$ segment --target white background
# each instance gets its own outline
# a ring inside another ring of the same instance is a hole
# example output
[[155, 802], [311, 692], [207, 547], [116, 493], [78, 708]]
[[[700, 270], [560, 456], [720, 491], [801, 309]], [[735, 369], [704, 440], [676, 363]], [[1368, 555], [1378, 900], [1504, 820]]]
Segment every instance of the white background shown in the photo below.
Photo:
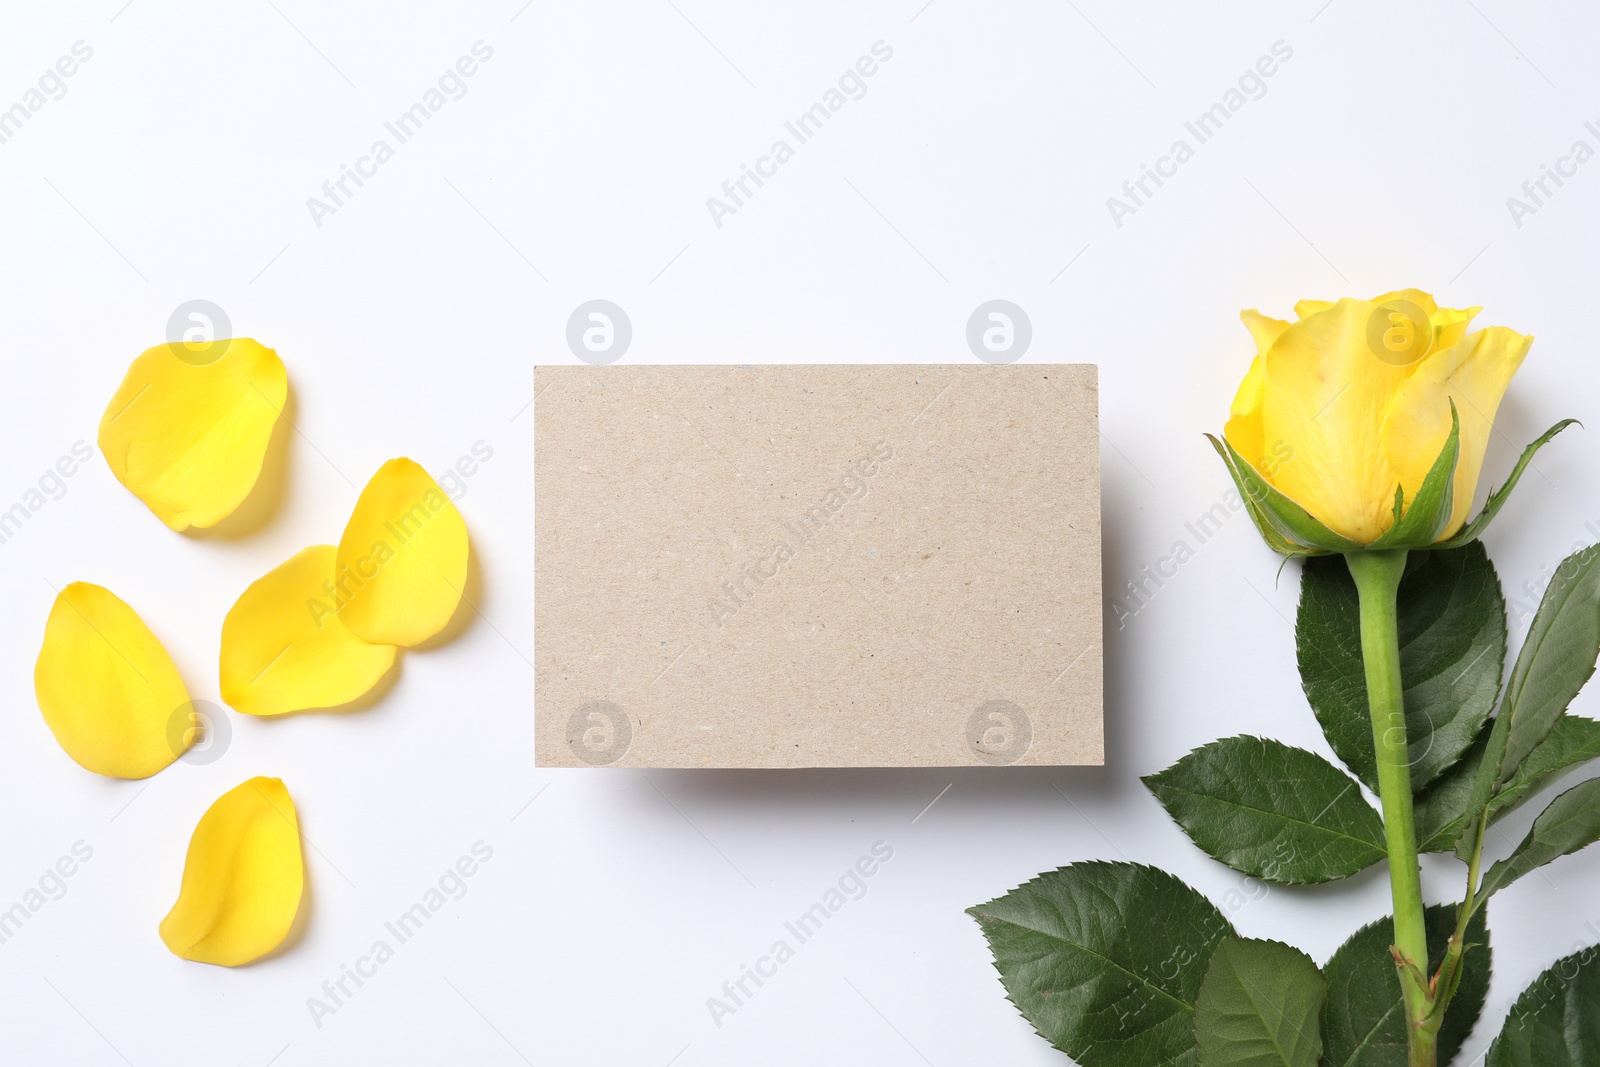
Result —
[[[0, 151], [5, 256], [0, 261], [0, 510], [16, 502], [96, 424], [124, 370], [185, 299], [212, 299], [288, 364], [295, 406], [262, 517], [224, 535], [170, 533], [94, 459], [0, 549], [0, 908], [14, 903], [78, 840], [94, 855], [0, 952], [0, 1041], [8, 1064], [879, 1064], [1064, 1063], [1006, 1003], [969, 907], [1053, 866], [1093, 857], [1160, 863], [1219, 901], [1245, 935], [1289, 938], [1321, 960], [1356, 926], [1388, 911], [1380, 870], [1335, 887], [1264, 894], [1191, 847], [1137, 780], [1210, 739], [1251, 730], [1326, 752], [1298, 686], [1290, 627], [1298, 580], [1236, 516], [1124, 628], [1107, 612], [1107, 766], [1102, 769], [748, 773], [535, 771], [532, 749], [531, 366], [572, 361], [563, 328], [579, 302], [606, 297], [632, 316], [631, 362], [969, 361], [964, 323], [982, 300], [1013, 299], [1033, 320], [1031, 359], [1101, 365], [1107, 598], [1166, 554], [1229, 485], [1201, 432], [1218, 429], [1252, 348], [1235, 312], [1415, 284], [1539, 338], [1505, 405], [1486, 470], [1502, 477], [1520, 445], [1562, 415], [1600, 421], [1594, 289], [1600, 162], [1591, 162], [1517, 227], [1505, 202], [1600, 120], [1595, 18], [1575, 5], [1326, 3], [1191, 4], [881, 2], [760, 5], [699, 1], [314, 5], [301, 0], [103, 0], [0, 15], [0, 108], [12, 105], [80, 39], [94, 56]], [[89, 579], [121, 593], [167, 645], [196, 697], [214, 700], [220, 619], [244, 585], [307, 544], [336, 541], [359, 488], [384, 459], [406, 454], [441, 472], [481, 441], [494, 450], [460, 498], [481, 572], [476, 613], [454, 642], [404, 657], [397, 682], [365, 710], [264, 721], [236, 716], [224, 757], [129, 783], [87, 774], [59, 750], [37, 712], [30, 675], [55, 585]], [[238, 971], [179, 961], [157, 939], [196, 818], [217, 795], [255, 773], [282, 776], [297, 802], [308, 846], [309, 924], [288, 952]], [[1495, 988], [1469, 1053], [1479, 1055], [1517, 992], [1552, 958], [1600, 938], [1600, 851], [1561, 861], [1495, 899]], [[1487, 539], [1510, 597], [1530, 602], [1547, 566], [1600, 529], [1596, 437], [1575, 430], [1549, 447]], [[895, 856], [848, 907], [720, 1028], [705, 1005], [878, 840]], [[319, 1028], [306, 1005], [480, 839], [495, 850], [469, 887]], [[881, 39], [894, 58], [720, 229], [704, 204]], [[1190, 162], [1119, 228], [1105, 203], [1280, 40], [1294, 55]], [[479, 39], [494, 58], [319, 229], [305, 205]], [[1460, 866], [1440, 860], [1424, 872], [1432, 900], [1457, 894]]]

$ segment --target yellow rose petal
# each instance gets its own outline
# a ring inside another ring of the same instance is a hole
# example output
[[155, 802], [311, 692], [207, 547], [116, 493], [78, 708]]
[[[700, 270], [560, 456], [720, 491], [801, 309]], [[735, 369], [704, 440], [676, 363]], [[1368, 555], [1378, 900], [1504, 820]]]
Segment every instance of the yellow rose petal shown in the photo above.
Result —
[[328, 601], [351, 632], [367, 642], [411, 647], [435, 635], [446, 626], [460, 603], [468, 568], [468, 534], [462, 517], [431, 476], [411, 459], [399, 458], [386, 462], [362, 491], [338, 546], [333, 594]]
[[177, 716], [187, 725], [190, 697], [168, 653], [135, 612], [108, 589], [79, 581], [60, 591], [50, 612], [34, 675], [37, 700], [46, 723], [65, 752], [86, 769], [103, 775], [136, 779], [153, 775], [182, 754], [196, 738], [192, 731], [172, 728]]
[[306, 709], [338, 707], [366, 694], [391, 668], [396, 654], [393, 646], [367, 643], [350, 632], [327, 601], [335, 573], [337, 548], [329, 544], [305, 549], [252, 584], [227, 613], [223, 623], [220, 662], [221, 693], [225, 702], [240, 712], [255, 715], [277, 715]]
[[[1460, 310], [1439, 307], [1432, 295], [1413, 287], [1384, 293], [1374, 297], [1368, 303], [1384, 305], [1406, 302], [1414, 305], [1430, 318], [1435, 327], [1459, 321], [1463, 315], [1469, 320], [1480, 308]], [[1301, 300], [1294, 305], [1297, 318], [1304, 319], [1334, 306], [1335, 301], [1315, 300]]]
[[1492, 327], [1473, 333], [1454, 346], [1428, 357], [1394, 395], [1381, 427], [1382, 446], [1410, 501], [1445, 444], [1451, 427], [1450, 401], [1454, 401], [1460, 427], [1458, 460], [1453, 491], [1453, 512], [1440, 539], [1452, 536], [1462, 525], [1471, 510], [1495, 416], [1508, 384], [1526, 357], [1533, 339], [1504, 327]]
[[155, 346], [135, 359], [101, 419], [98, 442], [116, 478], [173, 530], [212, 526], [234, 511], [256, 483], [273, 429], [287, 399], [287, 373], [275, 352], [246, 337], [210, 343], [209, 348], [180, 343]]
[[1465, 309], [1440, 308], [1431, 316], [1435, 334], [1434, 351], [1441, 351], [1455, 346], [1466, 336], [1472, 320], [1481, 310], [1481, 305]]
[[[1410, 357], [1410, 362], [1417, 362], [1431, 354], [1455, 346], [1465, 335], [1472, 319], [1482, 308], [1478, 307], [1459, 309], [1440, 307], [1432, 295], [1413, 287], [1375, 296], [1370, 302], [1405, 316], [1409, 320], [1415, 320], [1417, 311], [1427, 318], [1427, 323], [1415, 323], [1425, 334], [1421, 344], [1408, 348], [1405, 354]], [[1393, 320], [1403, 326], [1403, 320]]]
[[1258, 355], [1264, 355], [1291, 324], [1286, 321], [1267, 316], [1254, 309], [1247, 309], [1240, 312], [1240, 318], [1251, 334], [1256, 344]]
[[1265, 451], [1260, 411], [1265, 383], [1265, 355], [1290, 323], [1263, 315], [1252, 308], [1240, 312], [1241, 320], [1252, 334], [1258, 352], [1238, 390], [1231, 406], [1231, 416], [1225, 428], [1225, 437], [1246, 460], [1260, 469]]
[[1333, 307], [1336, 302], [1332, 301], [1307, 299], [1296, 302], [1294, 309], [1298, 320], [1303, 320], [1328, 309]]
[[[1258, 353], [1238, 389], [1224, 431], [1231, 448], [1250, 462], [1274, 488], [1340, 537], [1329, 537], [1310, 527], [1296, 537], [1311, 550], [1346, 551], [1350, 541], [1367, 545], [1392, 528], [1397, 500], [1409, 510], [1449, 436], [1453, 403], [1461, 426], [1449, 517], [1436, 539], [1430, 521], [1425, 538], [1444, 541], [1460, 530], [1473, 504], [1487, 444], [1501, 399], [1532, 339], [1499, 327], [1467, 335], [1478, 308], [1442, 308], [1431, 294], [1410, 287], [1381, 294], [1371, 300], [1301, 301], [1294, 306], [1300, 321], [1288, 325], [1252, 310], [1240, 314], [1256, 341]], [[1295, 527], [1297, 510], [1282, 509], [1281, 521]], [[1409, 525], [1404, 540], [1419, 540]]]
[[1404, 301], [1415, 305], [1431, 318], [1440, 310], [1433, 295], [1414, 288], [1391, 291], [1371, 298], [1370, 303], [1384, 305]]
[[1368, 302], [1344, 299], [1289, 326], [1267, 354], [1262, 416], [1264, 440], [1285, 443], [1292, 457], [1275, 471], [1272, 484], [1335, 532], [1363, 543], [1373, 541], [1392, 524], [1394, 491], [1398, 480], [1376, 434], [1393, 395], [1412, 370], [1377, 357], [1369, 343], [1369, 327], [1380, 306]]
[[256, 776], [222, 795], [202, 816], [190, 840], [177, 902], [160, 924], [160, 936], [170, 951], [184, 959], [235, 967], [251, 962], [274, 950], [289, 933], [302, 899], [303, 861], [295, 807], [281, 779]]
[[1225, 437], [1246, 461], [1259, 469], [1264, 455], [1264, 437], [1260, 410], [1265, 380], [1265, 361], [1263, 356], [1257, 355], [1254, 360], [1231, 405], [1231, 413], [1224, 429]]

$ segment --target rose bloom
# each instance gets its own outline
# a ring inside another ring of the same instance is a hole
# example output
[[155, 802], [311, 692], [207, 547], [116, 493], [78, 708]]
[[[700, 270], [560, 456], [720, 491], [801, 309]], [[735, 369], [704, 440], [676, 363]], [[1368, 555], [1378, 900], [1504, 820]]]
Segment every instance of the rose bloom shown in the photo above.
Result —
[[1473, 501], [1495, 415], [1505, 391], [1532, 343], [1532, 337], [1498, 326], [1467, 332], [1479, 308], [1440, 308], [1428, 293], [1408, 288], [1366, 300], [1300, 301], [1293, 324], [1248, 309], [1240, 315], [1257, 344], [1256, 356], [1235, 397], [1224, 433], [1229, 444], [1274, 487], [1335, 533], [1365, 546], [1394, 525], [1397, 487], [1408, 507], [1446, 444], [1452, 425], [1452, 400], [1459, 420], [1459, 455], [1454, 477], [1451, 515], [1436, 540], [1446, 540], [1461, 528]]

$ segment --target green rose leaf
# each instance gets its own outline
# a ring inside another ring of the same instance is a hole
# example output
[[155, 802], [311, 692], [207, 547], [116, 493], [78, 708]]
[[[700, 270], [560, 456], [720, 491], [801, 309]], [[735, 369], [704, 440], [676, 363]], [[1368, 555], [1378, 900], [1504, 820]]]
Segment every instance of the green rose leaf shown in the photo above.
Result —
[[1323, 1048], [1319, 1020], [1328, 987], [1316, 964], [1301, 952], [1282, 943], [1234, 938], [1223, 942], [1212, 957], [1196, 1003], [1195, 1028], [1199, 1052], [1199, 1067], [1316, 1067]]
[[1383, 859], [1386, 852], [1381, 818], [1363, 797], [1358, 782], [1318, 755], [1270, 740], [1241, 736], [1204, 745], [1161, 773], [1142, 779], [1198, 846], [1219, 861], [1239, 871], [1279, 884], [1316, 883], [1349, 876]]
[[[1320, 1067], [1406, 1067], [1408, 1060], [1405, 1016], [1397, 970], [1389, 950], [1393, 940], [1392, 918], [1385, 918], [1362, 928], [1338, 949], [1323, 970], [1328, 981], [1328, 998], [1323, 1014], [1324, 1049]], [[1451, 1063], [1475, 1025], [1487, 997], [1492, 959], [1484, 911], [1478, 912], [1467, 927], [1467, 941], [1471, 946], [1464, 957], [1464, 974], [1448, 1009], [1439, 1036], [1439, 1064]], [[1440, 905], [1426, 909], [1425, 922], [1430, 950], [1430, 974], [1438, 968], [1456, 924], [1456, 906]]]
[[1009, 999], [1044, 1038], [1086, 1067], [1198, 1067], [1193, 1012], [1208, 962], [1219, 944], [1235, 932], [1223, 914], [1196, 891], [1168, 873], [1143, 865], [1094, 861], [1076, 864], [1043, 874], [995, 900], [967, 909], [983, 930]]
[[1486, 1067], [1587, 1067], [1600, 1061], [1600, 945], [1561, 959], [1534, 981], [1513, 1004], [1502, 1030], [1490, 1048]]
[[1600, 840], [1600, 778], [1589, 780], [1560, 795], [1536, 818], [1530, 831], [1509, 857], [1495, 863], [1484, 877], [1481, 891], [1484, 899], [1531, 871]]
[[[1570, 770], [1600, 756], [1600, 722], [1565, 714], [1558, 719], [1549, 736], [1523, 760], [1512, 777], [1490, 800], [1491, 826]], [[1489, 731], [1483, 733], [1468, 754], [1416, 799], [1416, 823], [1422, 852], [1449, 852], [1473, 820], [1468, 807], [1473, 795], [1473, 787], [1487, 744]]]
[[1566, 557], [1551, 580], [1507, 684], [1505, 707], [1512, 715], [1500, 779], [1504, 781], [1549, 734], [1555, 722], [1592, 675], [1600, 652], [1600, 544]]
[[[1402, 675], [1413, 788], [1419, 791], [1455, 763], [1468, 750], [1493, 709], [1500, 686], [1506, 639], [1505, 608], [1498, 577], [1481, 543], [1474, 542], [1456, 550], [1412, 552], [1399, 590], [1398, 609]], [[1306, 560], [1296, 629], [1297, 651], [1303, 687], [1330, 745], [1350, 770], [1376, 793], [1376, 765], [1361, 648], [1357, 591], [1343, 559], [1330, 557]]]
[[1493, 725], [1467, 807], [1474, 824], [1476, 816], [1513, 777], [1524, 760], [1549, 736], [1564, 711], [1594, 671], [1600, 651], [1600, 544], [1567, 556], [1548, 585], [1506, 687], [1506, 696]]

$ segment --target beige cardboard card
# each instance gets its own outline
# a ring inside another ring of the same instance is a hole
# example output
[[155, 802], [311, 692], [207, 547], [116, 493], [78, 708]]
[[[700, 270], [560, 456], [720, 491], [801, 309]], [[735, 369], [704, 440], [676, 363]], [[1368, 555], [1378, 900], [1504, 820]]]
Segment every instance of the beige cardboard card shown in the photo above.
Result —
[[540, 766], [795, 767], [1097, 764], [1103, 762], [1101, 573], [1096, 367], [1029, 365], [557, 366], [535, 370], [536, 759]]

